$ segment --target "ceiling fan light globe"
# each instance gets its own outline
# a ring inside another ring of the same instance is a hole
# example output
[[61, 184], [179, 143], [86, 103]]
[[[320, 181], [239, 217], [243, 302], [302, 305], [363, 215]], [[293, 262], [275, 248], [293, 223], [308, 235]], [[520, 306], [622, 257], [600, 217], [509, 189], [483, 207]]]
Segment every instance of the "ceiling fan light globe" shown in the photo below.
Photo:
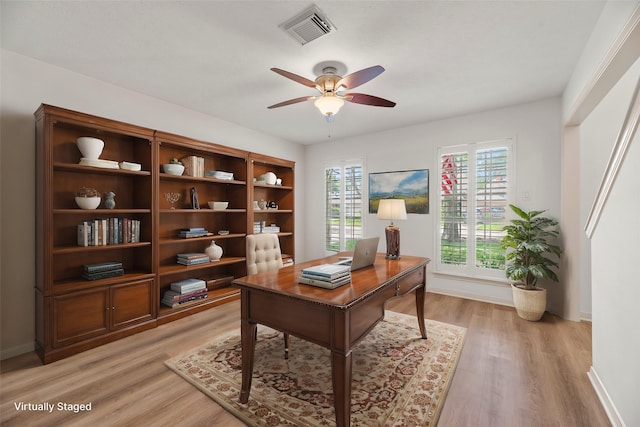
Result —
[[332, 116], [338, 113], [340, 109], [344, 104], [343, 100], [333, 95], [324, 95], [315, 100], [314, 104], [320, 111], [324, 116]]

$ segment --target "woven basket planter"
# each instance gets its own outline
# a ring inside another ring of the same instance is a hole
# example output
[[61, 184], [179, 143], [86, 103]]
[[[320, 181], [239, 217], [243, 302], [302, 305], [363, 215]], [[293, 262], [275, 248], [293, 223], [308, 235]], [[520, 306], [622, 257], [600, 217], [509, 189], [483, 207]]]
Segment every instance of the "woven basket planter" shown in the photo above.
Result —
[[514, 305], [519, 316], [524, 319], [530, 321], [537, 321], [541, 319], [546, 309], [547, 297], [547, 290], [543, 288], [536, 288], [529, 290], [524, 289], [512, 284], [512, 290]]

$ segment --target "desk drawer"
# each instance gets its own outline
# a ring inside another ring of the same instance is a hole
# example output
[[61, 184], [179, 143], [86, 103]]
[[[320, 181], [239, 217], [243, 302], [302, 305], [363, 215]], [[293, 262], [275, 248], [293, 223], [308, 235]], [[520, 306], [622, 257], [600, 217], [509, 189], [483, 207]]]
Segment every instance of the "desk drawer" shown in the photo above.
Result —
[[401, 278], [396, 282], [395, 287], [396, 290], [395, 295], [397, 296], [401, 296], [405, 295], [410, 292], [414, 289], [419, 285], [424, 283], [424, 269], [421, 268]]

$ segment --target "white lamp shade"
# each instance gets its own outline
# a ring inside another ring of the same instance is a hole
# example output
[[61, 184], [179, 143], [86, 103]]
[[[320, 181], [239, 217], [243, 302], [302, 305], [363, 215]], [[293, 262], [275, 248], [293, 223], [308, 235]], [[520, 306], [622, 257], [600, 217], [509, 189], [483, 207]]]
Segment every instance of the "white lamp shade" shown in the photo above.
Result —
[[406, 220], [407, 216], [405, 202], [403, 199], [381, 199], [378, 206], [377, 217], [378, 219], [389, 220]]
[[314, 105], [319, 109], [322, 114], [326, 116], [330, 116], [335, 115], [344, 104], [344, 101], [334, 95], [325, 94], [314, 101]]

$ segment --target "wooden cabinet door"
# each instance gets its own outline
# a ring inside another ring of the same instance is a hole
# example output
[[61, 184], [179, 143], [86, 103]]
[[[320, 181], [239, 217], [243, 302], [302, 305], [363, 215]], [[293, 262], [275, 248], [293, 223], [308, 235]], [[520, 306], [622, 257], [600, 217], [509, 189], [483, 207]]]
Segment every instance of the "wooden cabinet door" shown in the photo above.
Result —
[[79, 292], [69, 295], [56, 296], [52, 298], [52, 304], [53, 346], [58, 348], [107, 333], [109, 328], [108, 317], [108, 287], [94, 290]]
[[153, 280], [144, 280], [142, 281], [112, 286], [110, 298], [111, 305], [110, 309], [111, 315], [111, 330], [123, 328], [130, 325], [150, 320], [154, 318], [154, 309], [155, 305]]

